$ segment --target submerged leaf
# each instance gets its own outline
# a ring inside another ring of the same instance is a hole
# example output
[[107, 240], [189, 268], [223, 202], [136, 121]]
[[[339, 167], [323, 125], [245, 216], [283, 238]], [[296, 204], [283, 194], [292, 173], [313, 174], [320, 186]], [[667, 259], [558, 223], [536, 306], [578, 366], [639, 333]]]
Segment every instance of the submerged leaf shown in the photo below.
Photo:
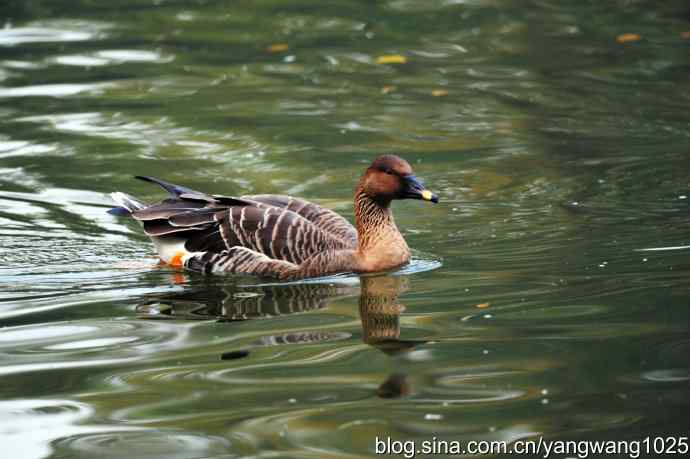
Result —
[[289, 45], [286, 43], [275, 43], [267, 47], [267, 51], [271, 53], [279, 53], [287, 51], [289, 49]]
[[441, 97], [446, 96], [448, 95], [448, 91], [444, 89], [434, 89], [433, 91], [432, 89], [431, 95], [435, 97]]
[[376, 64], [404, 64], [408, 61], [404, 56], [400, 55], [384, 55], [377, 57]]
[[623, 43], [639, 41], [641, 38], [641, 36], [637, 34], [633, 33], [627, 33], [619, 35], [618, 35], [616, 39], [618, 43]]
[[381, 93], [383, 94], [387, 94], [396, 90], [396, 86], [392, 85], [386, 85], [381, 89]]

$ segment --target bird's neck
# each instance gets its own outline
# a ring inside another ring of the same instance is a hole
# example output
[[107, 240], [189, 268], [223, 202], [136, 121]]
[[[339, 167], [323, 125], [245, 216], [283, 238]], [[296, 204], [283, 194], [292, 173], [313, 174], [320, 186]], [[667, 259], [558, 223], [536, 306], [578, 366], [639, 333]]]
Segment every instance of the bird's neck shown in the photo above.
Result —
[[410, 251], [402, 235], [396, 226], [390, 206], [390, 201], [377, 201], [368, 196], [359, 186], [356, 191], [354, 204], [356, 228], [358, 235], [358, 252], [364, 255], [373, 255], [380, 253], [394, 251], [407, 255]]

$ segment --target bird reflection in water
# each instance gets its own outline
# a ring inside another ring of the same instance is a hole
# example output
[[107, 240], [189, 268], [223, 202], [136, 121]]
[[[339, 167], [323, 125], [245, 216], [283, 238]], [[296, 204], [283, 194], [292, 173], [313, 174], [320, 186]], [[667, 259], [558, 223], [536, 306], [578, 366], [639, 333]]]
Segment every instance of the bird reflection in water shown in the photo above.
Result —
[[414, 340], [400, 340], [400, 315], [406, 307], [398, 302], [398, 296], [407, 290], [409, 285], [407, 277], [399, 276], [361, 276], [360, 281], [361, 287], [359, 301], [359, 309], [362, 326], [364, 342], [377, 348], [388, 355], [395, 355], [409, 351], [426, 341]]
[[[190, 288], [188, 282], [183, 291], [153, 296], [136, 309], [143, 318], [161, 319], [214, 320], [223, 322], [240, 321], [307, 312], [323, 308], [335, 300], [359, 295], [359, 314], [361, 322], [363, 342], [376, 348], [390, 356], [402, 355], [427, 341], [419, 340], [400, 339], [400, 314], [406, 309], [398, 300], [399, 295], [408, 290], [408, 277], [399, 275], [364, 275], [359, 277], [359, 293], [356, 284], [335, 282], [258, 285], [239, 285], [227, 282], [221, 283], [205, 281]], [[349, 339], [352, 334], [345, 332], [311, 330], [264, 336], [255, 341], [254, 346], [300, 344]], [[378, 388], [377, 395], [384, 398], [400, 397], [411, 393], [411, 387], [406, 374], [392, 373]], [[247, 357], [252, 348], [226, 352], [221, 357], [224, 361]]]
[[357, 292], [356, 285], [328, 283], [275, 284], [267, 285], [239, 285], [235, 283], [206, 281], [192, 285], [186, 284], [183, 290], [170, 293], [149, 295], [146, 299], [145, 303], [137, 307], [137, 311], [143, 318], [154, 319], [172, 319], [203, 320], [214, 319], [221, 322], [240, 321], [306, 312], [323, 308], [328, 302], [338, 298], [355, 296]]
[[[359, 309], [364, 342], [375, 347], [390, 356], [400, 355], [413, 350], [416, 346], [427, 342], [423, 340], [400, 340], [400, 315], [406, 308], [398, 302], [398, 296], [407, 290], [409, 285], [407, 277], [399, 276], [360, 276], [361, 287], [359, 301]], [[377, 389], [376, 394], [382, 398], [396, 398], [409, 395], [413, 390], [407, 374], [394, 372]]]

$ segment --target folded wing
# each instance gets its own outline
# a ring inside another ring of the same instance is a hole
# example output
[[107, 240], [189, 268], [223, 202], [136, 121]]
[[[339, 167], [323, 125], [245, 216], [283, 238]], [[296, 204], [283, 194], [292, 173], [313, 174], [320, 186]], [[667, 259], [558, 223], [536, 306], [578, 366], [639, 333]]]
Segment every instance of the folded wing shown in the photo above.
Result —
[[145, 180], [160, 184], [173, 196], [157, 204], [133, 211], [131, 216], [142, 222], [147, 235], [160, 238], [180, 238], [184, 240], [186, 250], [193, 252], [221, 252], [236, 247], [244, 247], [265, 255], [272, 259], [298, 264], [312, 256], [330, 249], [354, 249], [357, 244], [357, 233], [353, 226], [345, 219], [332, 211], [305, 200], [279, 195], [263, 195], [245, 196], [238, 198], [205, 194], [155, 179], [146, 176]]

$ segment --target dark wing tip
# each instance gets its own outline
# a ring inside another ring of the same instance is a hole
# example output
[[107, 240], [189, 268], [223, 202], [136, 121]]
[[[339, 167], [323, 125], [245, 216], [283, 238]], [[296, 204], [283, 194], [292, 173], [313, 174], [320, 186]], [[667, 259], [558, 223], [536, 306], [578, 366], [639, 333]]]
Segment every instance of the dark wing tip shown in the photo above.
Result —
[[138, 175], [134, 178], [144, 181], [156, 184], [163, 188], [174, 197], [178, 197], [182, 194], [188, 193], [191, 194], [203, 195], [203, 194], [182, 186], [176, 185], [154, 177], [148, 176], [140, 176]]
[[118, 206], [107, 210], [107, 213], [116, 216], [131, 216], [131, 212], [127, 209], [123, 207]]

